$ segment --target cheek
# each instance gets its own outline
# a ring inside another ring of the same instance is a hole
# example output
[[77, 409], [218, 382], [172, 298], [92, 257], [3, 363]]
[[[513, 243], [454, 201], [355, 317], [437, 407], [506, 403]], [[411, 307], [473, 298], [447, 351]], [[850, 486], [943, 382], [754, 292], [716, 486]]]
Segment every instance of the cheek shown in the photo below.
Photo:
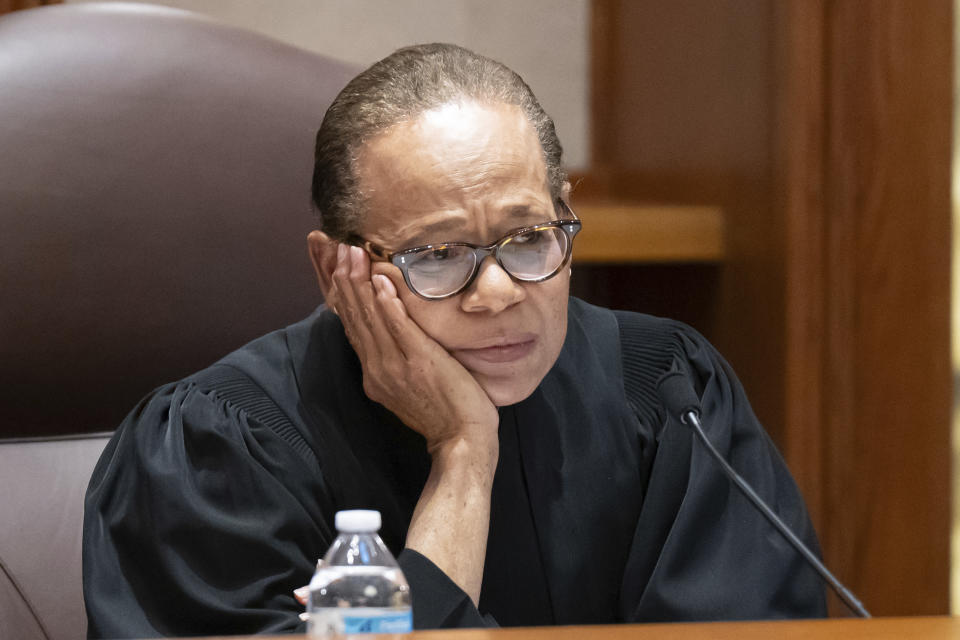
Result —
[[373, 264], [372, 271], [387, 276], [393, 284], [401, 301], [405, 308], [409, 317], [432, 338], [439, 339], [434, 330], [443, 325], [444, 314], [442, 311], [447, 301], [427, 301], [412, 293], [406, 283], [400, 270], [394, 266], [379, 262]]
[[567, 325], [567, 312], [569, 293], [569, 277], [565, 271], [562, 277], [558, 276], [551, 280], [540, 284], [549, 286], [544, 286], [545, 306], [543, 320], [546, 326], [544, 327], [545, 333], [549, 334], [550, 345], [553, 359], [558, 355], [565, 338]]
[[430, 337], [444, 346], [448, 343], [447, 336], [456, 331], [456, 298], [434, 301], [428, 301], [412, 293], [406, 285], [401, 276], [399, 276], [399, 283], [395, 283], [399, 296], [411, 319]]
[[567, 304], [569, 296], [570, 276], [569, 269], [565, 268], [562, 272], [549, 280], [536, 284], [535, 295], [540, 298], [545, 320], [555, 326], [558, 321], [565, 328]]

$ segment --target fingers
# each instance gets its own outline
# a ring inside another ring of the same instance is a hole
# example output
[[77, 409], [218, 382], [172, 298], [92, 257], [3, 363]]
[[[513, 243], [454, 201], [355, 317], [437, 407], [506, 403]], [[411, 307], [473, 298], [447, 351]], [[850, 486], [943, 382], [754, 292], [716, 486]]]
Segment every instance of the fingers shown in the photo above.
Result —
[[306, 605], [309, 598], [309, 586], [303, 586], [294, 590], [294, 595], [296, 600], [302, 605]]
[[390, 336], [397, 344], [401, 352], [408, 357], [432, 346], [440, 348], [434, 341], [429, 340], [417, 324], [411, 320], [403, 303], [400, 299], [394, 283], [386, 276], [382, 274], [375, 274], [372, 279], [377, 296], [378, 307], [382, 315], [384, 325]]
[[[344, 324], [348, 337], [364, 363], [374, 367], [380, 365], [387, 359], [403, 356], [396, 341], [392, 338], [376, 295], [371, 277], [370, 261], [365, 252], [360, 248], [341, 245], [338, 250], [338, 260], [333, 279], [338, 293], [337, 310]], [[396, 302], [401, 302], [393, 296]]]
[[[309, 599], [310, 592], [309, 585], [305, 585], [293, 590], [295, 598], [301, 605], [306, 605]], [[324, 559], [321, 558], [317, 560], [316, 570], [321, 570], [324, 566]], [[301, 613], [301, 619], [305, 620], [306, 618]]]
[[357, 297], [350, 282], [351, 266], [349, 259], [349, 249], [346, 245], [340, 244], [337, 249], [337, 257], [336, 266], [333, 272], [333, 285], [337, 291], [336, 310], [342, 321], [348, 338], [362, 360], [365, 356], [369, 339], [368, 332], [359, 321], [356, 298]]
[[333, 279], [338, 292], [338, 310], [348, 336], [362, 358], [377, 354], [367, 319], [372, 315], [368, 303], [364, 309], [364, 290], [367, 286], [364, 276], [364, 265], [355, 255], [356, 249], [340, 243], [337, 253], [337, 265], [334, 271]]

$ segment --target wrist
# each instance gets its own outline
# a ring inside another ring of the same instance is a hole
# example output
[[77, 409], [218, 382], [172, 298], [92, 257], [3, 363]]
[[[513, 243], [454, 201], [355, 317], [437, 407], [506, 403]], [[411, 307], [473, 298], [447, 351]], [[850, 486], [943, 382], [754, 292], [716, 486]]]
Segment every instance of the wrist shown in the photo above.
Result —
[[433, 444], [428, 447], [432, 462], [432, 471], [444, 475], [455, 473], [462, 473], [474, 478], [482, 478], [491, 481], [497, 465], [499, 454], [499, 441], [496, 431], [487, 436], [477, 437], [456, 436]]

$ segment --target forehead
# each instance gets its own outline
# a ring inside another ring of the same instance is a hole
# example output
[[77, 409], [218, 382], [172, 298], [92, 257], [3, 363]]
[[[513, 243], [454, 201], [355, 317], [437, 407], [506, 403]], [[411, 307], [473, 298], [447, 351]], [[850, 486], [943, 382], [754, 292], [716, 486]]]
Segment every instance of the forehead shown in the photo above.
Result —
[[412, 240], [431, 230], [463, 228], [464, 232], [476, 232], [511, 224], [509, 220], [529, 211], [529, 222], [542, 221], [551, 207], [544, 158], [536, 133], [520, 109], [512, 104], [450, 103], [423, 113], [413, 120], [396, 125], [364, 145], [357, 163], [360, 190], [365, 200], [367, 214], [362, 224], [364, 234], [391, 244]]

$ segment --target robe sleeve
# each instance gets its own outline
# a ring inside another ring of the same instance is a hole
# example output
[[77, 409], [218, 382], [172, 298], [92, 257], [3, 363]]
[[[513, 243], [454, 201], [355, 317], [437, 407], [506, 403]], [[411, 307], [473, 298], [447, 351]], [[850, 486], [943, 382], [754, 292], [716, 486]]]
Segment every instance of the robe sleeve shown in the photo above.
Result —
[[[159, 635], [241, 634], [306, 630], [298, 616], [305, 608], [294, 600], [292, 590], [309, 583], [317, 558], [322, 557], [334, 539], [335, 488], [328, 485], [319, 463], [292, 434], [293, 428], [278, 410], [263, 409], [271, 400], [242, 376], [204, 374], [157, 390], [141, 403], [118, 428], [97, 465], [87, 491], [84, 528], [84, 590], [91, 637], [149, 637]], [[406, 549], [397, 558], [411, 586], [415, 628], [491, 626], [493, 620], [482, 617], [467, 595], [428, 558]], [[215, 377], [215, 385], [196, 382]]]
[[271, 426], [265, 425], [213, 392], [205, 391], [189, 380], [157, 389], [128, 416], [115, 433], [95, 469], [86, 495], [84, 529], [84, 590], [91, 637], [150, 637], [161, 635], [239, 634], [304, 630], [297, 614], [303, 611], [291, 591], [308, 583], [316, 562], [332, 541], [333, 533], [320, 514], [333, 510], [319, 467], [313, 465]]
[[[635, 316], [620, 315], [626, 393], [632, 405], [657, 409], [637, 412], [646, 431], [640, 436], [649, 461], [647, 489], [625, 571], [621, 596], [621, 613], [626, 621], [726, 620], [819, 617], [826, 615], [825, 590], [819, 577], [729, 480], [688, 427], [665, 415], [656, 398], [655, 379], [668, 370], [684, 371], [702, 400], [702, 422], [709, 439], [743, 477], [814, 552], [820, 554], [817, 539], [800, 494], [784, 462], [754, 414], [732, 369], [706, 340], [684, 324], [664, 321], [654, 325]], [[660, 361], [651, 362], [649, 346], [660, 342]]]
[[402, 570], [410, 585], [413, 598], [414, 629], [430, 629], [498, 626], [490, 616], [483, 616], [466, 593], [429, 559], [412, 549], [405, 549], [397, 558]]

